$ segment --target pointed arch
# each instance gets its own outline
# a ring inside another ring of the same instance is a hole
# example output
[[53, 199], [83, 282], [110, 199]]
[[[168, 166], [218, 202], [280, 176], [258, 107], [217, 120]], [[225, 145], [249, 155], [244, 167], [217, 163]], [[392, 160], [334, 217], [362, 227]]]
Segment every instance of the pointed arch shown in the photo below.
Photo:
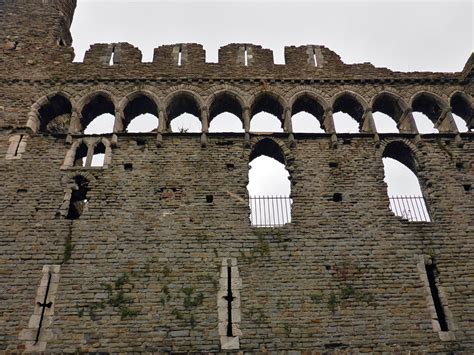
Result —
[[381, 112], [389, 116], [398, 124], [400, 123], [400, 120], [403, 114], [409, 107], [407, 103], [400, 97], [392, 93], [384, 91], [378, 94], [373, 98], [371, 106], [372, 108], [372, 112]]
[[[214, 118], [224, 113], [232, 113], [234, 120], [236, 116], [240, 122], [240, 126], [243, 131], [243, 124], [244, 126], [243, 112], [244, 104], [241, 98], [236, 94], [226, 90], [224, 90], [214, 94], [208, 101], [209, 113], [209, 125], [211, 129]], [[228, 119], [232, 119], [232, 117], [225, 117]]]
[[424, 91], [423, 92], [419, 92], [412, 97], [410, 106], [414, 112], [420, 112], [427, 116], [430, 120], [435, 126], [439, 119], [443, 110], [447, 108], [447, 104], [438, 96], [432, 93]]
[[253, 144], [251, 152], [249, 156], [249, 162], [263, 155], [274, 159], [281, 163], [281, 164], [286, 165], [287, 163], [287, 159], [285, 154], [285, 150], [281, 147], [284, 147], [283, 143], [277, 143], [274, 139], [270, 138], [264, 138], [260, 139]]
[[171, 127], [171, 121], [185, 113], [195, 116], [202, 125], [201, 119], [202, 101], [199, 96], [192, 92], [187, 90], [183, 90], [172, 94], [165, 99], [166, 106], [167, 128], [170, 129]]
[[474, 128], [474, 110], [471, 98], [467, 94], [458, 91], [452, 94], [450, 98], [450, 106], [453, 114], [457, 115], [465, 121], [468, 129], [471, 130]]
[[115, 116], [115, 112], [116, 104], [113, 96], [109, 92], [105, 91], [99, 91], [91, 93], [81, 100], [80, 109], [81, 116], [80, 125], [81, 131], [84, 131], [87, 127], [94, 119], [103, 114], [109, 114]]
[[[305, 91], [297, 94], [291, 99], [290, 103], [292, 120], [294, 119], [294, 116], [302, 112], [305, 112], [313, 116], [319, 123], [321, 129], [325, 131], [324, 122], [324, 114], [328, 106], [327, 105], [322, 98], [319, 97], [310, 92]], [[293, 127], [294, 132], [296, 132], [295, 127]]]
[[40, 98], [36, 103], [32, 105], [30, 112], [28, 116], [27, 125], [33, 132], [44, 132], [65, 133], [68, 129], [73, 109], [73, 104], [70, 96], [63, 92], [55, 92]]
[[[123, 113], [123, 120], [124, 118], [123, 127], [127, 131], [130, 124], [134, 119], [141, 115], [150, 114], [156, 117], [157, 122], [159, 118], [159, 101], [157, 97], [152, 93], [147, 91], [137, 91], [127, 95], [119, 104], [119, 108]], [[154, 127], [157, 128], [158, 124]]]
[[[336, 114], [340, 112], [350, 116], [358, 125], [358, 131], [360, 131], [363, 125], [364, 113], [368, 107], [368, 106], [364, 99], [357, 94], [353, 92], [347, 91], [343, 91], [335, 96], [332, 100], [332, 106], [333, 114]], [[334, 115], [334, 120], [336, 128], [338, 124], [338, 117]]]
[[270, 91], [264, 91], [257, 94], [254, 98], [250, 106], [250, 121], [252, 127], [252, 121], [257, 114], [264, 112], [276, 117], [279, 122], [280, 127], [284, 127], [284, 117], [283, 115], [285, 107], [288, 107], [282, 97]]

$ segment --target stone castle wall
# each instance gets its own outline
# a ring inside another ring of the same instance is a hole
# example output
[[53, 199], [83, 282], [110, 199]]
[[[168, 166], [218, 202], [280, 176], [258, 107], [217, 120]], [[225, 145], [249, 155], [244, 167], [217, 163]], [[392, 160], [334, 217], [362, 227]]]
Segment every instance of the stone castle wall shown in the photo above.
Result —
[[[395, 352], [402, 351], [471, 353], [474, 348], [474, 279], [471, 262], [474, 247], [473, 132], [458, 133], [451, 112], [461, 115], [472, 130], [472, 58], [459, 73], [399, 73], [365, 64], [345, 65], [333, 51], [321, 46], [286, 47], [286, 65], [273, 65], [271, 51], [249, 44], [231, 44], [220, 49], [218, 63], [205, 63], [203, 49], [195, 43], [157, 47], [153, 63], [141, 63], [141, 52], [127, 43], [93, 45], [82, 63], [72, 63], [69, 29], [75, 1], [0, 1], [1, 47], [0, 61], [0, 351], [169, 352], [214, 352], [237, 349], [234, 339], [225, 336], [226, 264], [232, 272], [234, 337], [241, 351]], [[280, 228], [257, 228], [250, 226], [247, 188], [249, 160], [253, 150], [269, 140], [280, 148], [291, 178], [292, 222]], [[388, 146], [399, 141], [412, 155], [433, 222], [408, 222], [389, 211], [382, 159]], [[138, 96], [154, 101], [161, 124], [154, 133], [125, 133], [126, 108]], [[93, 138], [83, 135], [87, 105], [99, 96], [111, 101], [116, 119], [113, 133]], [[223, 97], [236, 101], [246, 133], [207, 133], [213, 110]], [[169, 133], [169, 120], [183, 98], [194, 101], [203, 126], [202, 134]], [[69, 164], [79, 141], [97, 140], [107, 142], [107, 164], [103, 167], [80, 167]], [[440, 331], [434, 317], [422, 264], [436, 261], [438, 286], [450, 331]], [[280, 116], [284, 133], [256, 134], [249, 131], [250, 116], [261, 108], [263, 97]], [[302, 134], [292, 132], [291, 117], [304, 96], [303, 109], [313, 108], [326, 133]], [[66, 218], [77, 175], [88, 179], [87, 205], [78, 220]], [[355, 112], [361, 127], [360, 134], [339, 134], [334, 131], [332, 112]], [[392, 113], [402, 134], [377, 134], [371, 113], [379, 110]], [[52, 129], [43, 121], [49, 115], [58, 95], [70, 103], [61, 129]], [[419, 135], [410, 112], [423, 110], [441, 131], [437, 134]], [[46, 300], [53, 302], [41, 318], [41, 310], [50, 274], [51, 280]], [[31, 26], [22, 26], [28, 14], [36, 14]], [[182, 64], [178, 65], [178, 51], [182, 51]], [[34, 341], [42, 318], [39, 340]], [[248, 66], [242, 57], [247, 50]]]

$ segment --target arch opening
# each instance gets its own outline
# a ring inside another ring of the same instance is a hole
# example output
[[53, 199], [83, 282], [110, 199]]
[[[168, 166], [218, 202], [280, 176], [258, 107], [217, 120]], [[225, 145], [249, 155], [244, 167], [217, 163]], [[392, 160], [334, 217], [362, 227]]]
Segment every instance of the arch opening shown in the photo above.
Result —
[[283, 132], [283, 107], [275, 97], [267, 93], [261, 95], [256, 99], [251, 108], [250, 113], [251, 120], [250, 121], [250, 132]]
[[94, 148], [93, 154], [91, 162], [91, 167], [102, 167], [104, 166], [105, 158], [106, 147], [105, 146], [102, 142], [99, 142]]
[[199, 118], [201, 111], [195, 98], [191, 94], [185, 93], [181, 93], [173, 98], [167, 108], [167, 115], [171, 131], [177, 133], [198, 133], [202, 131], [202, 124]]
[[431, 221], [427, 206], [417, 174], [418, 165], [409, 147], [401, 142], [391, 142], [386, 147], [383, 154], [384, 180], [387, 186], [387, 193], [390, 203], [389, 208], [395, 215], [412, 222], [429, 222]]
[[292, 107], [292, 125], [294, 133], [324, 133], [323, 125], [324, 119], [324, 110], [321, 104], [314, 99], [308, 95], [303, 95], [297, 99], [294, 103]]
[[90, 135], [95, 134], [107, 134], [112, 133], [115, 121], [115, 107], [113, 103], [109, 98], [102, 94], [96, 94], [84, 107], [81, 114], [82, 117], [81, 122], [82, 127], [84, 130], [84, 134]]
[[88, 148], [86, 144], [85, 143], [81, 143], [77, 148], [76, 150], [74, 159], [73, 166], [78, 167], [82, 166], [83, 167], [87, 166], [86, 165], [87, 158], [88, 152]]
[[362, 104], [355, 98], [351, 95], [347, 94], [343, 94], [334, 101], [333, 108], [333, 117], [335, 129], [337, 133], [356, 133], [360, 132], [360, 128], [362, 124], [364, 111]]
[[41, 132], [60, 133], [66, 133], [69, 127], [72, 110], [72, 106], [69, 100], [62, 95], [56, 94], [51, 98], [47, 100], [49, 101], [38, 110], [39, 121], [40, 121], [39, 129]]
[[470, 103], [467, 98], [460, 93], [457, 93], [451, 97], [450, 103], [454, 119], [458, 128], [459, 132], [465, 132], [472, 131], [474, 112], [473, 108], [472, 108]]
[[382, 93], [375, 100], [372, 108], [375, 125], [378, 133], [399, 133], [399, 130], [397, 126], [402, 116], [404, 111], [399, 102], [398, 98], [390, 94]]
[[442, 112], [442, 105], [440, 101], [433, 96], [427, 93], [422, 93], [415, 97], [412, 103], [413, 116], [419, 133], [440, 133], [435, 127], [436, 123], [439, 119]]
[[159, 125], [159, 119], [158, 108], [155, 102], [146, 95], [141, 95], [136, 97], [128, 103], [124, 110], [124, 125], [127, 133], [151, 132], [157, 129]]
[[227, 93], [223, 93], [216, 96], [209, 109], [209, 132], [213, 133], [216, 132], [230, 132], [241, 133], [245, 131], [243, 125], [243, 116], [241, 104], [231, 95]]
[[285, 156], [279, 145], [271, 139], [262, 139], [254, 147], [249, 158], [249, 181], [247, 187], [249, 195], [250, 219], [251, 225], [257, 227], [279, 227], [291, 222], [291, 211], [292, 201], [290, 198], [291, 189], [290, 176], [285, 163]]

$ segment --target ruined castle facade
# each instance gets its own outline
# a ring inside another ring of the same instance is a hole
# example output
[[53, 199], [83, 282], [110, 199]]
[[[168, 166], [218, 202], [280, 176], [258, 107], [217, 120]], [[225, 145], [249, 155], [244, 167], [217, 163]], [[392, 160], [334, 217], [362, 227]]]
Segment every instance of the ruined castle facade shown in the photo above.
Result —
[[[127, 43], [92, 44], [82, 63], [73, 63], [70, 31], [76, 0], [0, 0], [0, 351], [103, 352], [153, 351], [160, 352], [278, 351], [357, 352], [474, 352], [474, 211], [473, 56], [458, 73], [401, 73], [365, 64], [344, 65], [337, 54], [322, 46], [285, 47], [285, 65], [274, 65], [272, 51], [250, 44], [230, 44], [219, 49], [219, 63], [206, 63], [203, 47], [196, 44], [164, 45], [155, 50], [152, 63], [141, 63], [141, 51]], [[247, 188], [249, 160], [264, 153], [285, 164], [291, 179], [291, 222], [272, 228], [257, 228], [250, 223]], [[396, 158], [417, 174], [430, 216], [429, 221], [413, 222], [391, 212], [384, 179], [382, 157]], [[255, 134], [250, 131], [251, 118], [261, 110], [275, 114], [281, 121], [284, 133]], [[209, 122], [221, 112], [232, 112], [241, 119], [245, 133], [208, 133]], [[291, 116], [300, 111], [311, 112], [320, 122], [325, 134], [293, 134]], [[200, 117], [202, 133], [170, 133], [170, 121], [185, 111]], [[149, 133], [127, 133], [127, 124], [141, 113], [152, 113], [160, 119], [158, 129]], [[116, 116], [112, 134], [84, 135], [84, 128], [103, 112]], [[341, 134], [334, 132], [333, 112], [347, 112], [359, 122], [360, 134]], [[372, 114], [379, 110], [395, 119], [400, 133], [377, 133]], [[414, 110], [425, 113], [438, 129], [439, 134], [419, 134], [413, 116]], [[453, 119], [453, 113], [464, 119], [470, 131], [459, 133]], [[106, 155], [102, 166], [92, 166], [91, 159], [98, 152]]]

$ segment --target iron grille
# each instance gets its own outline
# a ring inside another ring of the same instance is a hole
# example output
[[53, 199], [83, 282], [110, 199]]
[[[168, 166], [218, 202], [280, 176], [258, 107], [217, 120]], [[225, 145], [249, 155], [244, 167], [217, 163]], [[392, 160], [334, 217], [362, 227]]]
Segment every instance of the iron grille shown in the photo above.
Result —
[[390, 208], [393, 213], [397, 216], [401, 217], [411, 222], [431, 222], [431, 221], [426, 205], [424, 197], [420, 196], [389, 196], [390, 204]]
[[279, 227], [291, 222], [291, 211], [292, 199], [288, 196], [251, 196], [249, 199], [251, 225], [257, 227]]

